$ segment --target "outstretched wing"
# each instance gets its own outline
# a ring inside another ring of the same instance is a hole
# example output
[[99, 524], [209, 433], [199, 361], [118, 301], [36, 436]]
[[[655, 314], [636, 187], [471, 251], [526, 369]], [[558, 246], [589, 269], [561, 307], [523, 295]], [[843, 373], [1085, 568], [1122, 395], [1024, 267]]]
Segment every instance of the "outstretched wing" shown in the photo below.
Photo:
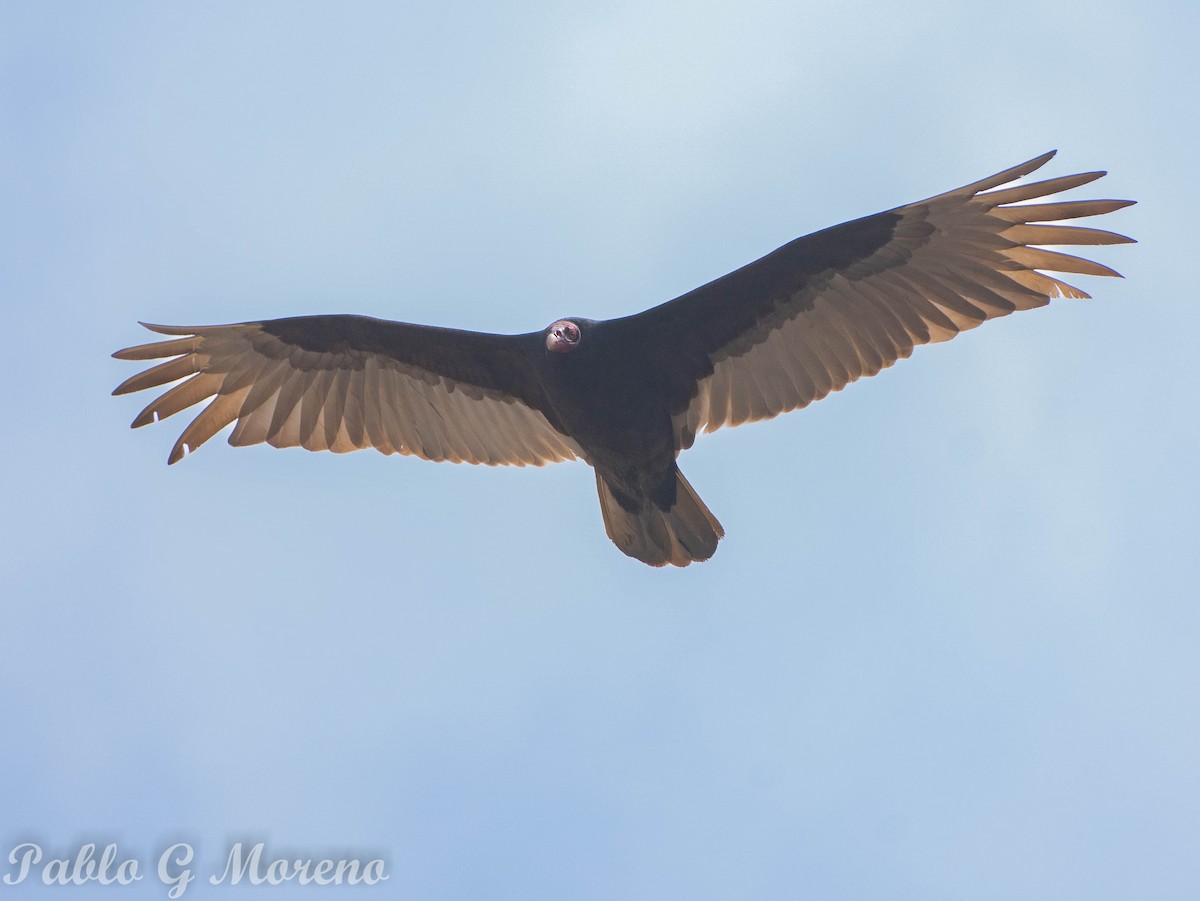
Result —
[[1108, 276], [1119, 275], [1104, 265], [1034, 246], [1130, 243], [1130, 238], [1090, 228], [1041, 224], [1113, 212], [1133, 201], [1099, 200], [1024, 204], [1088, 183], [1106, 174], [1095, 171], [992, 191], [1045, 165], [1053, 151], [991, 177], [929, 199], [844, 224], [793, 241], [761, 259], [663, 305], [617, 322], [668, 381], [678, 448], [690, 447], [696, 433], [763, 419], [804, 406], [910, 355], [915, 346], [949, 339], [987, 320], [1047, 304], [1052, 297], [1088, 297], [1086, 293], [1042, 271]]
[[173, 358], [125, 380], [113, 393], [123, 394], [180, 381], [150, 404], [132, 421], [135, 428], [166, 417], [211, 398], [174, 444], [167, 462], [174, 463], [235, 421], [228, 443], [239, 446], [258, 443], [342, 452], [371, 447], [385, 453], [413, 454], [430, 460], [494, 464], [537, 465], [572, 458], [581, 453], [576, 443], [555, 428], [541, 411], [541, 389], [528, 364], [529, 354], [542, 348], [541, 335], [502, 336], [385, 321], [361, 316], [333, 315], [203, 327], [145, 326], [172, 339], [116, 351], [115, 358], [140, 361]]

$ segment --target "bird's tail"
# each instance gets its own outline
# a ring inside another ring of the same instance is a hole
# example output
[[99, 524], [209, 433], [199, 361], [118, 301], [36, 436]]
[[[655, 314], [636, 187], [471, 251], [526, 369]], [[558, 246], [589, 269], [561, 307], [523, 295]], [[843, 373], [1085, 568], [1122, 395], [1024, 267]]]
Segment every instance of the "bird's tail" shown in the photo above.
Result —
[[708, 560], [713, 554], [725, 531], [677, 468], [671, 480], [665, 483], [658, 499], [643, 498], [633, 502], [619, 491], [615, 492], [598, 472], [597, 485], [606, 533], [622, 552], [652, 566], [687, 566], [690, 562]]

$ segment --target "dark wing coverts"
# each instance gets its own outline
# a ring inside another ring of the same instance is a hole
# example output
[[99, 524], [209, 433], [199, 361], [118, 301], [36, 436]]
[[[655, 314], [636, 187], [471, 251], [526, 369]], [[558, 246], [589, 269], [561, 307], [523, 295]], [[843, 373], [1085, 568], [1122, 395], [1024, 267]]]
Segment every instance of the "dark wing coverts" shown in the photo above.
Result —
[[147, 406], [132, 423], [137, 428], [214, 397], [184, 431], [169, 453], [173, 464], [231, 422], [237, 422], [228, 441], [235, 446], [259, 443], [345, 452], [371, 446], [385, 453], [412, 454], [431, 460], [494, 464], [537, 465], [573, 458], [580, 453], [576, 444], [553, 427], [536, 407], [541, 390], [525, 359], [542, 347], [541, 335], [503, 336], [396, 323], [353, 315], [303, 317], [229, 325], [197, 327], [145, 326], [154, 331], [179, 338], [119, 350], [114, 356], [127, 360], [172, 359], [125, 380], [113, 393], [122, 394], [185, 379]]

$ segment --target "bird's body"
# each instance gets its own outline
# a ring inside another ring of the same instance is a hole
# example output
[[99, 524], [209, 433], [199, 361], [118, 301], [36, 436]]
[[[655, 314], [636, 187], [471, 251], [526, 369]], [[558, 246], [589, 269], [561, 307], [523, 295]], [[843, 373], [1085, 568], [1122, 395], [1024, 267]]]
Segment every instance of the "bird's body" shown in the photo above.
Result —
[[773, 416], [800, 407], [909, 355], [916, 345], [945, 340], [988, 319], [1045, 304], [1055, 296], [1088, 296], [1041, 270], [1116, 276], [1108, 267], [1032, 245], [1122, 243], [1130, 239], [1095, 229], [1036, 224], [1110, 212], [1130, 203], [1110, 200], [1023, 204], [1095, 180], [1095, 172], [991, 191], [1044, 165], [1051, 153], [963, 188], [797, 239], [754, 263], [641, 314], [599, 322], [573, 316], [526, 335], [501, 336], [343, 315], [301, 317], [223, 326], [148, 328], [174, 338], [119, 351], [114, 356], [131, 360], [174, 358], [124, 381], [115, 394], [182, 381], [153, 402], [133, 422], [137, 427], [213, 398], [179, 438], [168, 461], [172, 463], [232, 422], [231, 445], [266, 443], [340, 452], [368, 447], [438, 460], [525, 465], [580, 457], [594, 468], [607, 533], [623, 552], [652, 565], [683, 565], [712, 556], [724, 531], [678, 470], [676, 459], [699, 432]]
[[595, 468], [616, 484], [641, 484], [645, 477], [638, 473], [665, 472], [676, 459], [670, 417], [660, 380], [645, 356], [627, 353], [615, 332], [604, 324], [577, 318], [584, 338], [572, 355], [543, 355], [545, 361], [539, 368], [555, 424], [571, 435]]

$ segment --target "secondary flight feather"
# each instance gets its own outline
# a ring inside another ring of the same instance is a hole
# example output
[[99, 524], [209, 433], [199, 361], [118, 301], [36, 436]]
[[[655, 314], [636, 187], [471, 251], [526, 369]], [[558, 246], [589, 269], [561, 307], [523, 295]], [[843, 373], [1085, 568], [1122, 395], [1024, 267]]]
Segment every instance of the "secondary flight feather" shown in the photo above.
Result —
[[943, 341], [993, 318], [1044, 305], [1054, 298], [1090, 296], [1047, 272], [1117, 277], [1107, 266], [1041, 246], [1129, 244], [1127, 236], [1060, 222], [1107, 214], [1133, 203], [1125, 200], [1046, 200], [1106, 174], [1091, 172], [1004, 187], [1048, 163], [1053, 151], [964, 187], [799, 238], [734, 272], [643, 313], [604, 322], [571, 316], [522, 335], [496, 335], [345, 315], [307, 316], [227, 325], [188, 327], [145, 325], [168, 339], [123, 349], [113, 356], [132, 361], [163, 361], [121, 383], [114, 395], [174, 384], [133, 419], [135, 429], [210, 400], [179, 436], [167, 460], [173, 464], [231, 423], [230, 445], [268, 444], [340, 452], [369, 448], [439, 461], [523, 465], [581, 459], [594, 468], [606, 533], [623, 552], [650, 565], [685, 565], [711, 557], [725, 531], [678, 469], [677, 457], [702, 432], [768, 418], [799, 408], [889, 366], [919, 345]]

